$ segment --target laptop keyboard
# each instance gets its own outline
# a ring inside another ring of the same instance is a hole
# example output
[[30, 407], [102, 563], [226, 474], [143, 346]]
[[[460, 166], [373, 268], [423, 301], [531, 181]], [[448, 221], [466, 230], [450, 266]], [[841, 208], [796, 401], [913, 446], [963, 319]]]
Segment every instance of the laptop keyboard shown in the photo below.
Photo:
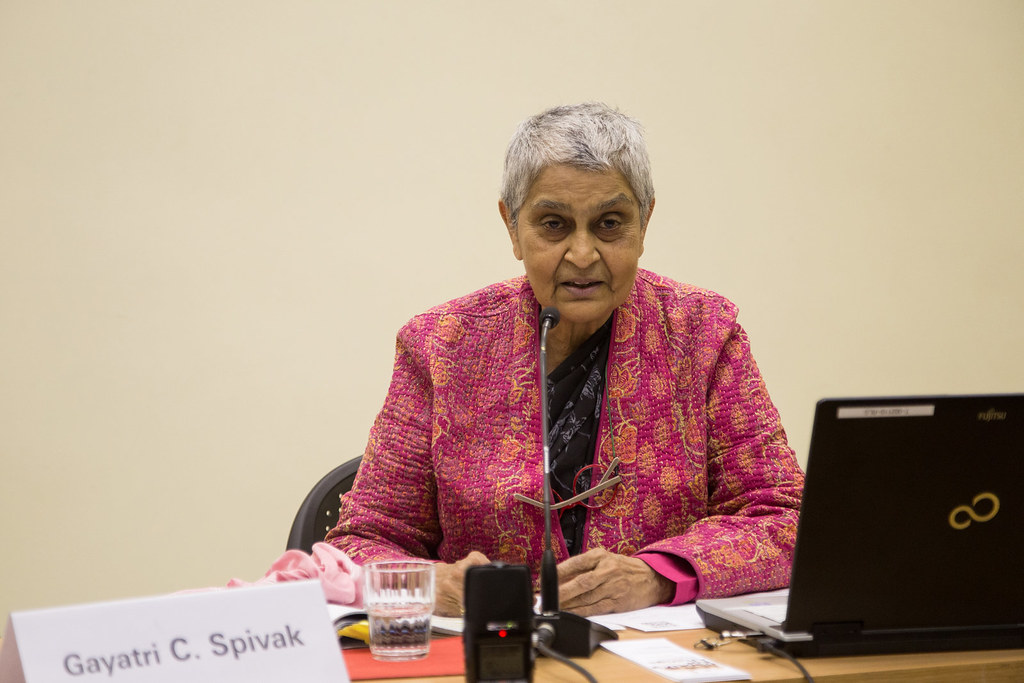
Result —
[[770, 621], [780, 624], [784, 623], [786, 618], [787, 608], [787, 604], [779, 604], [775, 605], [753, 605], [745, 608], [747, 611]]

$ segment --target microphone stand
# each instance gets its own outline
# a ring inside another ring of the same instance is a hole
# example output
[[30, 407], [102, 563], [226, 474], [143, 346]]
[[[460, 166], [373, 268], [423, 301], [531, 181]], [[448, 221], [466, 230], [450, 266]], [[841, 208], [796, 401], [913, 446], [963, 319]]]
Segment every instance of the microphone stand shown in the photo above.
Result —
[[559, 323], [560, 315], [556, 307], [546, 307], [540, 313], [540, 333], [539, 378], [541, 423], [543, 446], [543, 513], [545, 517], [544, 547], [540, 572], [541, 614], [535, 617], [536, 631], [539, 642], [557, 653], [567, 657], [589, 657], [602, 641], [619, 638], [615, 632], [576, 614], [560, 611], [559, 604], [557, 568], [553, 549], [551, 527], [552, 510], [550, 446], [547, 380], [547, 336], [549, 331]]

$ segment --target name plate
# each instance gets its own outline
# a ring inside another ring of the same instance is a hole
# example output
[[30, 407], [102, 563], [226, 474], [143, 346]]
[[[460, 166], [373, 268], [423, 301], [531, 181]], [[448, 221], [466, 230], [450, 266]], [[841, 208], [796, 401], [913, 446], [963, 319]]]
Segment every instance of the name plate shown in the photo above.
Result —
[[301, 581], [262, 586], [183, 594], [11, 613], [0, 653], [0, 681], [15, 683], [69, 683], [81, 681], [165, 682], [298, 681], [348, 683], [349, 679], [320, 584], [316, 581]]

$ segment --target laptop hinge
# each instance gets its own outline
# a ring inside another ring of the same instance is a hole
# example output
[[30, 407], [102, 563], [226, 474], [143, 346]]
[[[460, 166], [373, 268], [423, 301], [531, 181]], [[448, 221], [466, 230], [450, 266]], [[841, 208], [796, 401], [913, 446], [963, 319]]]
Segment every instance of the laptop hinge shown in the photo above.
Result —
[[844, 638], [860, 635], [863, 629], [863, 622], [858, 621], [854, 622], [836, 622], [814, 623], [810, 631], [812, 635], [815, 639], [821, 638], [825, 639]]

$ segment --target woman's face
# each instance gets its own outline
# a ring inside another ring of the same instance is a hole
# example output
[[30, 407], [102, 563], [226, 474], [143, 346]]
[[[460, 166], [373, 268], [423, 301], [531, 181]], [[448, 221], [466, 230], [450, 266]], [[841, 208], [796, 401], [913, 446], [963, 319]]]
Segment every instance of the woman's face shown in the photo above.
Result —
[[521, 208], [517, 227], [510, 224], [508, 209], [499, 201], [499, 209], [508, 229], [516, 259], [523, 261], [528, 279], [541, 305], [558, 307], [561, 318], [558, 332], [579, 343], [598, 329], [627, 297], [633, 285], [643, 247], [646, 224], [654, 205], [642, 209], [624, 177], [617, 171], [593, 172], [566, 165], [545, 167], [533, 183]]

